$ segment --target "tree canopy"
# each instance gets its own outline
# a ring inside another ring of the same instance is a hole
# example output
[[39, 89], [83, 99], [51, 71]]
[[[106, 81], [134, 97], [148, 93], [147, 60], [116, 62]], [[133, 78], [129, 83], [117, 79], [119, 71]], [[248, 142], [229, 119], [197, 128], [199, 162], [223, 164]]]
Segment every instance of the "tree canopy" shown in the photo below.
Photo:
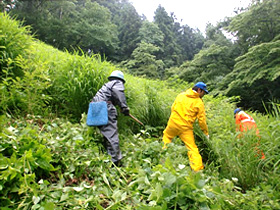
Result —
[[249, 48], [262, 43], [272, 41], [280, 32], [280, 12], [279, 14], [280, 8], [280, 1], [276, 0], [264, 0], [262, 1], [254, 1], [250, 9], [245, 12], [243, 12], [232, 18], [229, 25], [225, 29], [233, 34], [237, 39], [238, 44], [242, 47], [243, 51], [246, 53]]
[[226, 76], [222, 83], [221, 89], [225, 90], [226, 94], [230, 96], [237, 95], [241, 95], [241, 106], [248, 108], [258, 109], [262, 111], [265, 110], [262, 103], [272, 101], [279, 98], [280, 94], [280, 35], [271, 42], [265, 43], [260, 44], [249, 49], [248, 53], [241, 56], [236, 59], [236, 63], [233, 71]]

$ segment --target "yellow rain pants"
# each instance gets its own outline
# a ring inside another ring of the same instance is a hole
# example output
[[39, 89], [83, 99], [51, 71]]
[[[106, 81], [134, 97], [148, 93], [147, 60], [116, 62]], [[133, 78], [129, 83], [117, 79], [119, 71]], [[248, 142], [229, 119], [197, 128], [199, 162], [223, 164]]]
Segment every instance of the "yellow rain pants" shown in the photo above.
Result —
[[190, 163], [192, 170], [197, 171], [202, 170], [204, 167], [202, 162], [202, 158], [195, 143], [194, 135], [193, 134], [193, 130], [186, 127], [186, 129], [182, 129], [182, 127], [177, 127], [175, 123], [173, 123], [171, 119], [168, 123], [168, 125], [164, 131], [163, 139], [164, 145], [171, 143], [172, 139], [176, 136], [180, 136], [179, 137], [184, 143], [188, 150], [188, 155]]
[[193, 131], [193, 125], [196, 119], [197, 119], [200, 127], [203, 132], [208, 136], [208, 128], [206, 122], [206, 118], [204, 106], [202, 99], [199, 96], [199, 94], [191, 89], [188, 90], [178, 95], [175, 100], [171, 108], [171, 115], [169, 119], [168, 124], [166, 128], [163, 133], [164, 149], [166, 146], [166, 144], [170, 143], [175, 136], [179, 136], [180, 138], [185, 144], [188, 150], [188, 155], [190, 162], [191, 167], [194, 171], [198, 171], [204, 168], [201, 155], [200, 155], [194, 138]]

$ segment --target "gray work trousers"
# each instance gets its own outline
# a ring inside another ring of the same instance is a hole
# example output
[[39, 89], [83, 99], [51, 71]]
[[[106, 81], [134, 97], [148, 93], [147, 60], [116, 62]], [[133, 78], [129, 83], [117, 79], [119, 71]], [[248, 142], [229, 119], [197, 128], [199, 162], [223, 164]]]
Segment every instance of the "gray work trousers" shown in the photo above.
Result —
[[108, 124], [103, 126], [99, 126], [100, 131], [104, 137], [104, 145], [113, 162], [116, 163], [122, 159], [122, 155], [120, 150], [118, 133], [117, 122], [117, 111], [113, 104], [108, 104]]

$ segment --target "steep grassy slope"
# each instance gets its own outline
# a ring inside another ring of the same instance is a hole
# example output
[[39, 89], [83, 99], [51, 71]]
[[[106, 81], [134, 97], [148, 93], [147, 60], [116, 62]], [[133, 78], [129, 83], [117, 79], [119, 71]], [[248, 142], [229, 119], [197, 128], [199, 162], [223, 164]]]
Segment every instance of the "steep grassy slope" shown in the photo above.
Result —
[[[190, 170], [186, 148], [177, 137], [167, 150], [162, 150], [162, 131], [166, 125], [170, 112], [170, 106], [178, 93], [192, 86], [181, 81], [156, 81], [134, 77], [125, 73], [126, 81], [126, 93], [131, 113], [145, 123], [145, 129], [141, 127], [131, 119], [120, 115], [119, 121], [121, 148], [124, 155], [124, 168], [112, 168], [107, 154], [102, 152], [101, 144], [102, 138], [97, 129], [86, 127], [85, 121], [88, 102], [106, 80], [107, 76], [118, 67], [106, 61], [98, 55], [91, 57], [77, 53], [72, 54], [58, 50], [32, 39], [26, 30], [8, 16], [0, 14], [0, 48], [1, 61], [0, 104], [1, 108], [0, 127], [0, 206], [4, 209], [279, 209], [279, 155], [280, 121], [278, 104], [274, 109], [274, 115], [262, 115], [258, 113], [251, 113], [257, 123], [261, 136], [258, 148], [265, 152], [266, 160], [260, 160], [256, 155], [255, 145], [259, 139], [251, 135], [245, 135], [243, 139], [238, 139], [234, 124], [233, 111], [235, 107], [229, 98], [208, 95], [204, 98], [210, 134], [210, 140], [206, 139], [196, 123], [195, 130], [196, 140], [205, 164], [205, 170], [200, 173], [194, 173]], [[14, 40], [14, 35], [23, 42]]]

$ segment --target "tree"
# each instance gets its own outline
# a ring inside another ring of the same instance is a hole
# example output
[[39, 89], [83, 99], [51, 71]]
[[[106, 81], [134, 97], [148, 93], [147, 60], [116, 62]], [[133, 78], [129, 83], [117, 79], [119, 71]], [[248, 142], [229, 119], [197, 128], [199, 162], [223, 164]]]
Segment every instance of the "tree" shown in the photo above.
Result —
[[121, 3], [120, 3], [118, 9], [114, 15], [114, 22], [118, 27], [119, 49], [117, 56], [117, 60], [125, 60], [129, 58], [139, 42], [140, 42], [139, 37], [139, 29], [140, 29], [142, 25], [142, 21], [135, 8], [129, 2], [125, 1]]
[[174, 19], [168, 15], [164, 8], [160, 5], [156, 10], [155, 12], [154, 21], [158, 26], [163, 34], [164, 34], [163, 45], [163, 50], [164, 51], [159, 54], [158, 53], [158, 58], [162, 60], [166, 65], [168, 67], [175, 65], [179, 65], [181, 61], [181, 49], [179, 45], [178, 44], [178, 37], [176, 37], [174, 31], [175, 31], [174, 26]]
[[114, 56], [115, 51], [118, 47], [117, 26], [111, 22], [111, 15], [110, 10], [100, 5], [96, 2], [91, 2], [87, 1], [84, 7], [77, 8], [80, 14], [78, 20], [74, 25], [75, 32], [74, 34], [73, 45], [82, 49], [86, 52], [89, 51], [96, 53], [104, 54], [109, 58]]
[[106, 54], [107, 57], [112, 57], [118, 45], [117, 28], [111, 21], [111, 15], [109, 10], [95, 2], [91, 2], [90, 0], [78, 1], [72, 0], [58, 1], [36, 0], [25, 1], [23, 0], [17, 0], [15, 8], [11, 9], [11, 14], [15, 14], [19, 19], [24, 20], [26, 25], [31, 25], [32, 27], [33, 33], [35, 33], [37, 38], [61, 50], [66, 49], [70, 51], [74, 49], [80, 48], [86, 52], [90, 51], [94, 53]]
[[229, 46], [229, 47], [233, 45], [233, 44], [224, 34], [220, 25], [220, 23], [217, 24], [217, 26], [213, 26], [213, 25], [209, 23], [206, 27], [206, 36], [205, 41], [203, 47], [204, 48], [210, 47], [213, 43], [214, 44], [221, 46]]
[[230, 32], [237, 37], [237, 41], [243, 50], [243, 54], [247, 52], [249, 48], [265, 42], [269, 42], [275, 38], [280, 32], [280, 0], [264, 0], [262, 1], [255, 1], [249, 9], [232, 18], [228, 27], [225, 27], [226, 30]]
[[138, 47], [133, 51], [132, 55], [132, 59], [126, 64], [126, 66], [132, 74], [136, 75], [145, 76], [151, 78], [155, 78], [155, 79], [164, 77], [163, 76], [163, 70], [164, 64], [162, 60], [157, 60], [155, 55], [153, 54], [159, 50], [159, 47], [156, 46], [150, 43], [142, 42], [138, 45]]
[[206, 36], [202, 51], [201, 49], [194, 57], [193, 60], [186, 62], [176, 69], [176, 68], [169, 69], [169, 75], [178, 75], [180, 79], [182, 79], [188, 82], [195, 82], [202, 81], [206, 82], [210, 90], [218, 87], [220, 82], [227, 74], [231, 72], [235, 63], [234, 59], [239, 55], [235, 45], [231, 41], [226, 38], [219, 27], [215, 27], [209, 23], [206, 29]]
[[139, 38], [141, 41], [138, 46], [133, 52], [130, 60], [126, 61], [126, 65], [129, 69], [132, 74], [137, 75], [145, 76], [151, 78], [158, 78], [163, 79], [163, 72], [164, 64], [162, 60], [157, 60], [156, 55], [157, 52], [162, 51], [161, 46], [162, 48], [163, 35], [158, 26], [154, 23], [148, 21], [144, 21], [139, 31]]
[[164, 35], [159, 28], [158, 25], [152, 22], [150, 22], [146, 20], [146, 21], [143, 22], [142, 26], [139, 31], [139, 39], [143, 42], [149, 43], [161, 48], [163, 45]]
[[10, 10], [10, 14], [15, 16], [19, 19], [24, 21], [26, 25], [30, 25], [33, 33], [39, 39], [60, 49], [63, 49], [66, 45], [67, 41], [66, 35], [72, 31], [71, 24], [72, 22], [69, 16], [74, 16], [72, 11], [75, 11], [75, 5], [70, 1], [63, 1], [55, 2], [43, 0], [31, 0], [29, 1], [17, 0], [14, 8]]
[[181, 34], [179, 34], [179, 39], [178, 43], [181, 47], [182, 51], [182, 57], [183, 61], [188, 60], [192, 60], [195, 54], [196, 54], [202, 49], [204, 42], [205, 39], [201, 32], [199, 30], [195, 30], [191, 28], [187, 25], [183, 25], [181, 28]]
[[268, 102], [274, 98], [279, 99], [280, 95], [280, 35], [273, 40], [273, 41], [255, 46], [249, 49], [248, 53], [244, 54], [244, 55], [237, 58], [234, 70], [225, 77], [220, 88], [226, 95], [230, 96], [237, 95], [241, 96], [240, 106], [247, 108], [253, 108], [261, 111], [265, 111], [264, 110], [262, 102]]
[[230, 47], [226, 46], [220, 46], [213, 43], [210, 47], [203, 49], [197, 54], [195, 56], [193, 60], [184, 64], [180, 68], [179, 77], [184, 80], [190, 82], [194, 82], [203, 81], [208, 84], [210, 90], [216, 88], [221, 80], [225, 76], [233, 70], [234, 61], [231, 56]]

